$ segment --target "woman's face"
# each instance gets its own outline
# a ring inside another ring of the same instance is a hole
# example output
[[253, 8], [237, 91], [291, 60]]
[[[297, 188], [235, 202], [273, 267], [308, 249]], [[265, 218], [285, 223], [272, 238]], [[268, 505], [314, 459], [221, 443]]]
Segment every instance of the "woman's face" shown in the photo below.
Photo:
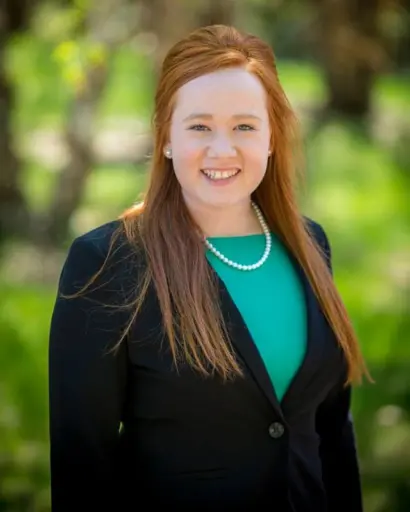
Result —
[[196, 78], [181, 87], [177, 94], [175, 107], [171, 121], [169, 142], [165, 149], [171, 148], [173, 166], [188, 207], [209, 206], [219, 207], [249, 200], [251, 194], [258, 186], [262, 180], [266, 171], [271, 136], [267, 107], [267, 97], [263, 86], [256, 76], [241, 68], [223, 70]]

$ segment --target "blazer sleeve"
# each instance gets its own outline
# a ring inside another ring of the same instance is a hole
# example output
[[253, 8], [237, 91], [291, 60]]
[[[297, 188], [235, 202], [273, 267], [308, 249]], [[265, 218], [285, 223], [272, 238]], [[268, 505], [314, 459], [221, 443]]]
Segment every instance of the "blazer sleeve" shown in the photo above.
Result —
[[114, 503], [118, 503], [117, 487], [120, 462], [119, 452], [120, 440], [119, 430], [124, 407], [126, 384], [127, 355], [123, 344], [119, 353], [106, 353], [120, 337], [121, 315], [103, 305], [114, 301], [112, 280], [106, 285], [100, 284], [80, 298], [62, 298], [61, 293], [70, 294], [79, 290], [103, 264], [104, 258], [92, 240], [79, 237], [71, 246], [59, 280], [58, 293], [52, 314], [49, 339], [49, 419], [51, 498], [53, 512], [61, 512], [77, 510], [117, 510]]
[[[336, 388], [319, 407], [316, 416], [316, 429], [320, 437], [320, 452], [324, 485], [326, 490], [329, 512], [363, 512], [361, 482], [353, 419], [351, 411], [351, 401], [352, 387], [344, 384], [345, 374]], [[332, 271], [330, 244], [326, 235], [320, 226], [322, 248], [330, 269]]]

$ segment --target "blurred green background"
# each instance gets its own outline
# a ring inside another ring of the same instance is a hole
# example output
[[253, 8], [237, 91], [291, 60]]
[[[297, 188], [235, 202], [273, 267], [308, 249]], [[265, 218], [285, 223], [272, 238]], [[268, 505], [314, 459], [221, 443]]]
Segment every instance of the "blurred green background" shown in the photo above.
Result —
[[158, 66], [169, 45], [192, 28], [209, 23], [230, 23], [258, 34], [271, 43], [277, 56], [280, 79], [300, 119], [306, 155], [306, 179], [299, 193], [303, 212], [323, 224], [332, 244], [335, 279], [352, 318], [376, 385], [364, 384], [355, 391], [353, 407], [363, 479], [366, 512], [410, 512], [410, 191], [410, 0], [206, 0], [31, 0], [2, 0], [0, 11], [0, 299], [0, 512], [49, 512], [47, 354], [49, 324], [62, 262], [74, 237], [119, 215], [123, 209], [139, 199], [144, 187], [151, 145], [150, 118]]

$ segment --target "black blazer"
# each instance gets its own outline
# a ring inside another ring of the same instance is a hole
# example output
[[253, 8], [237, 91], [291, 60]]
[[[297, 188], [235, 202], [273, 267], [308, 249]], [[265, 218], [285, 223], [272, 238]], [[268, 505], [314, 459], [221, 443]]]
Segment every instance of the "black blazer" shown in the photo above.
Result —
[[[308, 315], [308, 348], [304, 361], [281, 403], [277, 398], [266, 370], [244, 321], [220, 279], [220, 301], [245, 377], [223, 384], [219, 377], [203, 378], [184, 365], [175, 372], [167, 345], [161, 334], [161, 315], [154, 288], [150, 289], [143, 309], [128, 338], [116, 355], [106, 353], [119, 338], [129, 314], [124, 308], [106, 308], [102, 304], [119, 305], [134, 292], [144, 261], [143, 255], [132, 251], [124, 239], [116, 243], [112, 258], [87, 297], [67, 300], [57, 296], [51, 322], [49, 348], [49, 384], [52, 510], [56, 512], [79, 510], [112, 512], [150, 510], [157, 505], [165, 505], [171, 510], [322, 512], [362, 512], [361, 488], [350, 406], [351, 388], [343, 388], [347, 365], [302, 269], [293, 259], [304, 286]], [[61, 274], [58, 292], [71, 293], [79, 289], [101, 266], [107, 254], [111, 236], [120, 221], [113, 221], [80, 236], [72, 244]], [[325, 234], [319, 224], [309, 221], [310, 231], [320, 243], [330, 265], [330, 248]]]

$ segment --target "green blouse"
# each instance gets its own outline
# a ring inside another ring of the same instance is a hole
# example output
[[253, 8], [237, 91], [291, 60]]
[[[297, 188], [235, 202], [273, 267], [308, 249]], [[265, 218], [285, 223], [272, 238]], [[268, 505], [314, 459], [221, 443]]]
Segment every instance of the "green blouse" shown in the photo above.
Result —
[[[272, 247], [269, 257], [260, 268], [250, 271], [242, 271], [228, 266], [207, 249], [206, 257], [225, 285], [241, 315], [263, 360], [278, 398], [282, 399], [291, 381], [301, 364], [305, 354], [307, 333], [305, 300], [302, 283], [284, 247], [277, 237], [272, 232]], [[209, 241], [226, 257], [240, 264], [252, 264], [259, 260], [265, 250], [265, 238], [263, 234], [229, 237], [210, 237]]]

